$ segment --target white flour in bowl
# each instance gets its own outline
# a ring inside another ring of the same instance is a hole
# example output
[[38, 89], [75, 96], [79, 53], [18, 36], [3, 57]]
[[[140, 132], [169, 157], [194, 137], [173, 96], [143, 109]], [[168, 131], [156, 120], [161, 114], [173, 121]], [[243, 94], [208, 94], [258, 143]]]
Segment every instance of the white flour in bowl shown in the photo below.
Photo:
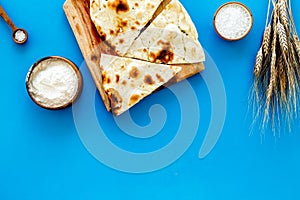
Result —
[[77, 92], [78, 86], [78, 78], [76, 73], [72, 67], [67, 63], [58, 59], [52, 59], [45, 60], [38, 64], [33, 70], [29, 79], [28, 87], [29, 91], [37, 102], [46, 107], [54, 108], [63, 106], [67, 104], [72, 101], [75, 96]]

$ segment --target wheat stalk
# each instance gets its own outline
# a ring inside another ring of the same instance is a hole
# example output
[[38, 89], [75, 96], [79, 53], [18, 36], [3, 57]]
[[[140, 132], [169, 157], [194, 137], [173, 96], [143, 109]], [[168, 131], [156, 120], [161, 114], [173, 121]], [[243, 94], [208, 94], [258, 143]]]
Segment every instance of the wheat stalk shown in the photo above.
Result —
[[276, 52], [276, 44], [277, 42], [276, 29], [274, 29], [274, 36], [272, 44], [272, 50], [270, 68], [270, 74], [269, 85], [267, 86], [266, 95], [266, 104], [265, 111], [264, 122], [267, 122], [268, 120], [269, 110], [273, 95], [275, 86], [276, 84], [277, 73], [276, 72], [276, 61], [277, 57]]

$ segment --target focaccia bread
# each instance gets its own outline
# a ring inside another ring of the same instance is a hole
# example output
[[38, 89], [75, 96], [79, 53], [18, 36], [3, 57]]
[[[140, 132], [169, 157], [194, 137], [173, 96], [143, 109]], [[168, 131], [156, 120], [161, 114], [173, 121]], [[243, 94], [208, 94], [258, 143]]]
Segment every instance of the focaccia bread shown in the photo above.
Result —
[[90, 15], [101, 38], [103, 40], [107, 41], [116, 51], [120, 55], [124, 54], [131, 45], [140, 32], [147, 24], [151, 19], [163, 0], [90, 0]]
[[204, 61], [205, 57], [203, 49], [198, 40], [198, 34], [194, 24], [189, 15], [181, 3], [177, 0], [172, 0], [154, 20], [140, 36], [136, 39], [128, 50], [125, 55], [127, 57], [132, 57], [153, 62], [168, 64], [176, 64], [199, 63]]
[[178, 73], [181, 69], [181, 67], [152, 63], [138, 60], [134, 59], [102, 54], [101, 57], [100, 66], [102, 71], [103, 87], [109, 98], [111, 103], [111, 108], [114, 115], [119, 115], [121, 114], [133, 106], [141, 100], [166, 83]]

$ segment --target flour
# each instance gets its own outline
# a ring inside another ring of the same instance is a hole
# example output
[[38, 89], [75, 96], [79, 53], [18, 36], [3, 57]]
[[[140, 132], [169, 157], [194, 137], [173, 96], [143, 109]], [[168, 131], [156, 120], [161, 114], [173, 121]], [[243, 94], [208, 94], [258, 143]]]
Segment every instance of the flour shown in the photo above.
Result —
[[36, 66], [33, 70], [29, 82], [29, 91], [37, 102], [46, 107], [57, 108], [65, 105], [71, 102], [76, 94], [78, 87], [78, 78], [75, 71], [69, 64], [57, 59], [49, 59], [43, 61]]
[[251, 13], [245, 8], [242, 5], [238, 4], [228, 4], [220, 9], [215, 18], [215, 26], [220, 35], [227, 39], [232, 39], [232, 40], [241, 38], [241, 37], [245, 36], [251, 28], [252, 24], [252, 20]]

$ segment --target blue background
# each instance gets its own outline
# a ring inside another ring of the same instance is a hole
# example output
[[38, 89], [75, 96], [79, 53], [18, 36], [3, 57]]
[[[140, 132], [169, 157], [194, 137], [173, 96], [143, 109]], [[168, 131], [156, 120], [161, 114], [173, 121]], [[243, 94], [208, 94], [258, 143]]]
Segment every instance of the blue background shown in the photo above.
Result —
[[[190, 81], [196, 88], [201, 110], [201, 120], [198, 134], [191, 147], [177, 162], [159, 171], [146, 174], [129, 174], [110, 169], [95, 159], [85, 148], [79, 138], [75, 127], [71, 108], [60, 111], [48, 111], [36, 106], [27, 95], [25, 87], [25, 76], [30, 66], [37, 60], [45, 56], [56, 55], [67, 57], [80, 66], [84, 60], [62, 9], [63, 0], [26, 1], [14, 0], [12, 1], [2, 1], [2, 5], [17, 25], [26, 28], [30, 37], [28, 43], [23, 46], [15, 45], [11, 39], [11, 31], [2, 19], [0, 23], [0, 41], [1, 73], [0, 84], [2, 89], [0, 101], [1, 105], [0, 132], [0, 200], [77, 199], [275, 199], [300, 199], [300, 145], [299, 124], [296, 124], [291, 134], [286, 133], [276, 140], [269, 131], [261, 144], [259, 133], [249, 136], [251, 118], [247, 117], [248, 101], [248, 92], [252, 82], [252, 68], [256, 52], [259, 46], [265, 22], [267, 1], [242, 0], [252, 11], [254, 18], [254, 25], [250, 34], [244, 39], [238, 42], [229, 42], [221, 40], [214, 32], [212, 24], [213, 15], [217, 8], [226, 1], [217, 0], [211, 1], [182, 1], [195, 23], [199, 32], [199, 38], [203, 46], [212, 57], [219, 69], [225, 85], [227, 96], [227, 112], [225, 124], [221, 137], [213, 151], [203, 160], [198, 159], [198, 152], [209, 124], [210, 114], [210, 98], [205, 84], [201, 82], [201, 76], [193, 77]], [[140, 147], [131, 147], [132, 141], [120, 140], [111, 132], [110, 138], [124, 149], [140, 151]], [[293, 1], [294, 16], [300, 32], [300, 1]], [[172, 135], [168, 139], [154, 140], [154, 147], [160, 148]], [[102, 109], [99, 96], [96, 96], [96, 107]], [[98, 115], [108, 115], [99, 110]], [[138, 123], [144, 124], [142, 119], [137, 119]], [[149, 144], [145, 150], [151, 150]], [[106, 125], [106, 129], [113, 125]], [[160, 98], [156, 95], [153, 99]], [[175, 115], [174, 120], [179, 120]]]

